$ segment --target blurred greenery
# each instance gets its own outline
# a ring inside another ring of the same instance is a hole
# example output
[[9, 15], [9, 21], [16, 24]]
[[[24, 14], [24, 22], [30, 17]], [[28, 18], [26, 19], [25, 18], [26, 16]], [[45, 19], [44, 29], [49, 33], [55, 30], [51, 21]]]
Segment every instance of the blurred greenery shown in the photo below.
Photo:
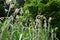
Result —
[[[19, 22], [17, 24], [18, 25], [18, 28], [21, 28], [17, 30], [17, 28], [15, 24], [13, 24], [14, 25], [11, 31], [12, 33], [10, 34], [10, 37], [12, 35], [12, 37], [10, 38], [11, 40], [19, 40], [19, 37], [22, 37], [22, 38], [20, 38], [20, 39], [24, 39], [24, 37], [30, 36], [28, 37], [28, 39], [25, 40], [29, 40], [29, 38], [31, 38], [31, 35], [30, 35], [31, 33], [29, 31], [31, 31], [29, 28], [31, 28], [29, 27], [30, 20], [33, 22], [33, 21], [35, 21], [37, 15], [44, 15], [47, 18], [48, 21], [49, 17], [52, 17], [52, 22], [51, 22], [51, 26], [52, 28], [58, 27], [58, 29], [56, 33], [57, 33], [57, 37], [58, 37], [58, 39], [60, 39], [60, 0], [24, 0], [24, 4], [22, 4], [23, 5], [23, 7], [21, 6], [21, 4], [18, 4], [18, 0], [16, 4], [14, 4], [14, 9], [13, 9], [10, 11], [10, 15], [12, 15], [13, 12], [15, 11], [16, 8], [20, 8], [21, 7], [22, 9], [20, 10], [20, 13], [21, 15], [19, 16], [20, 19], [19, 19]], [[0, 16], [6, 16], [7, 14], [6, 15], [4, 10], [4, 2], [5, 2], [5, 0], [0, 0]], [[44, 37], [45, 34], [44, 34], [44, 30], [42, 28], [40, 29], [42, 32], [41, 32], [41, 35], [42, 37], [41, 37], [41, 40], [44, 40], [46, 38]], [[5, 38], [1, 40], [4, 40], [5, 39], [8, 40], [8, 39], [6, 39], [8, 34], [8, 31], [7, 31], [8, 29], [5, 30], [5, 32], [4, 32], [3, 37]], [[27, 22], [28, 28], [25, 29], [24, 31], [22, 29], [23, 26], [27, 26], [25, 25]], [[48, 36], [49, 36], [48, 32], [45, 33], [47, 34], [47, 39], [46, 40], [48, 40]], [[3, 23], [0, 23], [0, 28], [1, 28], [1, 26], [3, 25]], [[24, 32], [22, 33], [22, 31]], [[12, 11], [12, 10], [14, 10]], [[5, 33], [7, 33], [5, 34]], [[4, 36], [5, 35], [5, 37]], [[15, 27], [16, 27], [16, 28]], [[0, 29], [1, 30], [1, 29]], [[20, 29], [21, 29], [21, 30]], [[6, 37], [6, 38], [5, 37]]]

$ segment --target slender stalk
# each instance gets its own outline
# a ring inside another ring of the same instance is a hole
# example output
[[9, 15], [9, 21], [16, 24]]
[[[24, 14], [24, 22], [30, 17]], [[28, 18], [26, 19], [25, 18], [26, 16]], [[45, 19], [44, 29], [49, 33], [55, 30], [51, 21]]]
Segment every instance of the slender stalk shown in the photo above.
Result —
[[54, 33], [53, 32], [54, 30], [52, 28], [51, 35], [51, 40], [54, 40]]

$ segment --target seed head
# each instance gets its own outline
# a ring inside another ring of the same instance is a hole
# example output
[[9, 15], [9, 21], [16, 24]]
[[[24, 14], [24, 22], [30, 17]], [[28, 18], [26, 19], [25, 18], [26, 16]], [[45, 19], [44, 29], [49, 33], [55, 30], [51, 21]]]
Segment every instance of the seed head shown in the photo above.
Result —
[[11, 0], [6, 0], [6, 3], [9, 4], [11, 3]]
[[46, 19], [45, 15], [43, 18], [44, 19]]
[[55, 32], [58, 28], [57, 26], [55, 29]]
[[14, 13], [18, 13], [20, 9], [16, 8]]
[[14, 4], [10, 4], [10, 8], [9, 6], [10, 9], [14, 7]]
[[53, 17], [49, 17], [48, 22], [51, 22], [52, 18]]
[[44, 27], [46, 28], [47, 27], [47, 23], [45, 19], [44, 21]]
[[37, 14], [36, 19], [40, 19], [40, 15], [38, 15]]
[[41, 19], [43, 16], [44, 15], [40, 15]]
[[17, 14], [16, 19], [19, 19], [19, 16]]
[[54, 31], [54, 29], [52, 29], [51, 32], [52, 34]]

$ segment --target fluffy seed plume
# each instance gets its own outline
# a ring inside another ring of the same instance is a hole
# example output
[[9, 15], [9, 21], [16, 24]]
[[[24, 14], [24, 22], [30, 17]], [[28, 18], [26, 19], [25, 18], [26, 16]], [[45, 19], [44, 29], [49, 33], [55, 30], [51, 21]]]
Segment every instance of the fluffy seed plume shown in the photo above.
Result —
[[45, 15], [43, 18], [44, 19], [46, 19]]
[[52, 17], [49, 17], [48, 22], [50, 23], [52, 19]]
[[14, 13], [18, 13], [20, 9], [16, 8]]
[[10, 8], [9, 6], [10, 9], [14, 7], [14, 4], [10, 4]]
[[55, 32], [58, 28], [57, 26], [55, 29]]

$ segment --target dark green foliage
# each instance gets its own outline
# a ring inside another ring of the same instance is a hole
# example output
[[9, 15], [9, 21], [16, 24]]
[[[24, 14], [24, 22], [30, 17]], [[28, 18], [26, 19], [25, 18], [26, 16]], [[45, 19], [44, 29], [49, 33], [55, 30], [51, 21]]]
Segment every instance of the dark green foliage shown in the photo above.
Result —
[[[54, 18], [52, 20], [51, 26], [54, 28], [57, 27], [59, 28], [58, 31], [59, 29], [58, 34], [60, 33], [60, 31], [59, 33], [60, 29], [60, 3], [59, 4], [60, 1], [58, 0], [49, 0], [51, 1], [47, 0], [41, 0], [43, 1], [37, 0], [38, 1], [34, 0], [31, 0], [33, 1], [27, 0], [29, 1], [26, 0], [25, 5], [26, 8], [24, 9], [28, 9], [33, 16], [34, 19], [36, 15], [39, 14], [45, 15], [47, 18], [48, 19], [50, 17]], [[26, 7], [26, 5], [27, 5], [27, 6]], [[60, 35], [59, 35], [59, 36], [60, 36]]]
[[0, 0], [0, 18], [2, 15], [3, 17], [5, 13], [4, 8], [4, 0]]
[[45, 4], [50, 1], [48, 0], [42, 0], [41, 2]]
[[6, 0], [0, 0], [0, 4], [3, 4], [5, 1]]

